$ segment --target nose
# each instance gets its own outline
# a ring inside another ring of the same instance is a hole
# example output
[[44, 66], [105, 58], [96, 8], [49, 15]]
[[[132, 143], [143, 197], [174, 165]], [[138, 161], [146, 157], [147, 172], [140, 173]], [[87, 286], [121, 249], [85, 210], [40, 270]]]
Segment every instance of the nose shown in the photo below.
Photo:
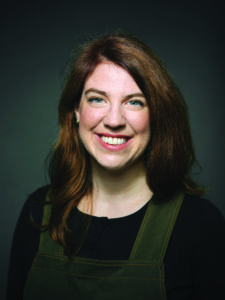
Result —
[[124, 127], [126, 123], [126, 121], [125, 116], [123, 111], [123, 107], [121, 107], [121, 105], [116, 104], [112, 104], [107, 111], [103, 121], [105, 126], [107, 127], [114, 128], [114, 129], [117, 128]]

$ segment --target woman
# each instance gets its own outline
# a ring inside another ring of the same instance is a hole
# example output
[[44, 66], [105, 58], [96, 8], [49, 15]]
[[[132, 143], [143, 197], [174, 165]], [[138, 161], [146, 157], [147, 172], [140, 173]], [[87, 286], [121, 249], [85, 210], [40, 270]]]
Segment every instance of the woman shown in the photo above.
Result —
[[[215, 299], [224, 294], [222, 287], [224, 279], [220, 268], [225, 267], [225, 223], [223, 217], [213, 205], [197, 196], [203, 195], [204, 190], [191, 179], [190, 172], [195, 160], [186, 105], [181, 95], [158, 58], [147, 46], [133, 36], [119, 32], [111, 34], [89, 42], [82, 46], [76, 54], [59, 103], [59, 120], [61, 128], [59, 139], [53, 150], [49, 170], [51, 185], [38, 190], [30, 196], [23, 209], [15, 234], [9, 277], [9, 300], [16, 294], [16, 299], [41, 299], [146, 299]], [[42, 224], [43, 232], [35, 228], [34, 223]], [[28, 227], [28, 219], [31, 214], [34, 220]]]

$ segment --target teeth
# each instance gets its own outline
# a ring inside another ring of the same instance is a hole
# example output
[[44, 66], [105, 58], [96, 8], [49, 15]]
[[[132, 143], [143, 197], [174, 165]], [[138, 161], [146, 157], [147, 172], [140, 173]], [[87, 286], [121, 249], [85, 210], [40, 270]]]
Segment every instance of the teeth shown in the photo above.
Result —
[[124, 143], [128, 140], [127, 139], [123, 138], [115, 138], [103, 136], [101, 136], [101, 138], [105, 143], [115, 145], [119, 145]]

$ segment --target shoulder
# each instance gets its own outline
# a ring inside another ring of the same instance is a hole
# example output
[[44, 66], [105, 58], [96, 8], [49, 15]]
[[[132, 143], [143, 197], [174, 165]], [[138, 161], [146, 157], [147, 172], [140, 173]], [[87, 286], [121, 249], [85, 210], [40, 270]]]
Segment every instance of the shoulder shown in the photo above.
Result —
[[[208, 200], [198, 197], [185, 195], [174, 229], [173, 236], [170, 238], [174, 241], [173, 246], [176, 247], [184, 252], [186, 257], [190, 257], [190, 266], [191, 264], [194, 271], [198, 269], [199, 275], [198, 281], [199, 280], [205, 276], [204, 271], [208, 275], [207, 268], [214, 273], [214, 271], [218, 273], [218, 266], [221, 265], [225, 269], [225, 261], [224, 257], [225, 249], [225, 220], [222, 214], [215, 205]], [[215, 262], [217, 266], [213, 266]]]
[[198, 228], [203, 228], [211, 226], [216, 227], [216, 226], [220, 226], [225, 227], [225, 221], [223, 215], [213, 203], [206, 199], [195, 196], [187, 195], [185, 195], [184, 198], [182, 206], [181, 206], [179, 218], [184, 220], [183, 221], [183, 222], [187, 222], [189, 226], [195, 226], [196, 230]]
[[18, 251], [22, 258], [24, 250], [27, 253], [32, 253], [32, 258], [34, 253], [38, 248], [39, 241], [40, 235], [40, 226], [42, 222], [44, 207], [44, 202], [49, 186], [46, 186], [39, 188], [30, 194], [25, 202], [20, 214], [15, 230], [14, 235], [12, 248], [16, 251]]
[[47, 185], [40, 187], [35, 190], [35, 191], [30, 194], [28, 198], [31, 201], [32, 200], [40, 203], [44, 201], [47, 195], [47, 193], [49, 189], [50, 185]]
[[[222, 290], [224, 279], [224, 275], [222, 271], [225, 267], [225, 260], [224, 256], [225, 250], [225, 221], [223, 216], [213, 203], [208, 200], [194, 196], [185, 195], [174, 228], [167, 250], [165, 261], [165, 274], [168, 287], [181, 286], [193, 286], [196, 295], [199, 295], [199, 298], [210, 299], [214, 299], [217, 294], [222, 296]], [[177, 299], [175, 297], [171, 299]]]
[[195, 196], [185, 195], [183, 201], [174, 229], [174, 234], [181, 237], [185, 236], [186, 241], [192, 242], [197, 244], [205, 242], [215, 241], [220, 239], [225, 246], [225, 220], [222, 214], [215, 205], [206, 199]]
[[182, 205], [175, 224], [173, 232], [171, 236], [170, 246], [167, 251], [172, 254], [180, 255], [183, 253], [186, 258], [189, 257], [193, 259], [195, 257], [200, 260], [204, 257], [214, 255], [214, 256], [223, 257], [225, 252], [225, 221], [223, 216], [216, 206], [208, 200], [194, 196], [185, 195]]
[[[49, 188], [49, 184], [41, 187], [37, 189], [29, 195], [24, 204], [20, 214], [17, 226], [18, 227], [29, 224], [30, 226], [31, 224], [31, 215], [36, 224], [41, 224], [44, 206], [44, 202]], [[33, 228], [33, 223], [32, 226]]]
[[40, 225], [42, 221], [45, 197], [46, 197], [49, 186], [44, 186], [39, 188], [29, 195], [27, 199], [24, 204], [17, 223], [14, 233], [13, 240], [11, 248], [10, 263], [9, 267], [7, 289], [7, 299], [14, 299], [16, 294], [18, 299], [22, 299], [23, 290], [25, 283], [26, 278], [35, 256], [38, 250], [40, 234], [40, 230], [39, 227], [34, 225], [35, 224]]

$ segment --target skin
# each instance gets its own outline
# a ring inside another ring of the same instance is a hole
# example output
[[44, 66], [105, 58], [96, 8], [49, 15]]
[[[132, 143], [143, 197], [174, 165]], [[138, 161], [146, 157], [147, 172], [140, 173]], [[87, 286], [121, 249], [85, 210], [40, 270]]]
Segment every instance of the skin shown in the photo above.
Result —
[[[94, 204], [92, 214], [100, 216], [116, 217], [127, 215], [135, 211], [145, 204], [150, 198], [152, 194], [146, 183], [145, 176], [145, 169], [143, 159], [143, 155], [150, 138], [150, 114], [145, 97], [136, 83], [129, 73], [120, 67], [111, 62], [105, 62], [98, 65], [93, 72], [87, 79], [84, 86], [79, 107], [75, 111], [77, 120], [79, 120], [79, 131], [81, 139], [86, 149], [90, 155], [92, 167], [92, 174], [94, 186], [93, 196]], [[85, 210], [85, 199], [83, 199], [78, 207], [83, 211]]]

